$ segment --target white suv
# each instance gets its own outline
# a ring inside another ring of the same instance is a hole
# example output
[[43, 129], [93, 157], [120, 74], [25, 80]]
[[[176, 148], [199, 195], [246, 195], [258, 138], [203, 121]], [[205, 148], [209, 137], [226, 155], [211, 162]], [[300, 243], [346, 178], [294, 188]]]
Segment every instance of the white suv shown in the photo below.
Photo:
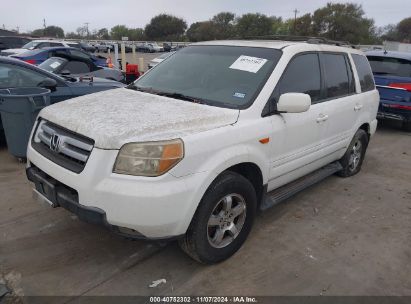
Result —
[[359, 50], [313, 42], [259, 41], [215, 41], [194, 44], [169, 57], [128, 87], [80, 97], [49, 106], [41, 111], [28, 147], [27, 177], [34, 182], [36, 197], [55, 206], [62, 206], [86, 221], [103, 224], [113, 231], [129, 237], [148, 239], [178, 239], [183, 249], [193, 258], [204, 263], [214, 263], [226, 259], [238, 250], [247, 238], [257, 212], [276, 204], [308, 186], [334, 173], [346, 178], [359, 172], [370, 137], [376, 130], [379, 97], [367, 59]]

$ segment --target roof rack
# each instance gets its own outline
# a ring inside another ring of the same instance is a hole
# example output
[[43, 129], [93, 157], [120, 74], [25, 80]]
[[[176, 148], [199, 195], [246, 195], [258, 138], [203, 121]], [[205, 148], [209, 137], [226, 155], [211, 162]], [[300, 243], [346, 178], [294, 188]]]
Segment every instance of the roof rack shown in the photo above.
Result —
[[249, 36], [242, 38], [247, 40], [251, 39], [260, 40], [274, 40], [289, 41], [304, 42], [312, 44], [326, 44], [340, 46], [348, 46], [354, 48], [356, 47], [348, 41], [341, 41], [331, 40], [324, 37], [306, 36], [284, 35], [264, 35], [262, 36]]

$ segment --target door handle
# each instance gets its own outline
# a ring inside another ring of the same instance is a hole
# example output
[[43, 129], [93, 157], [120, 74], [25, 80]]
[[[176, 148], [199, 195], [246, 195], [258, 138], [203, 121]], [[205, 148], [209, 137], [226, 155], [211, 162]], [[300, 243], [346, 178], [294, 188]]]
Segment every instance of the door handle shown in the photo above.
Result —
[[358, 111], [362, 109], [363, 105], [361, 104], [356, 104], [354, 107], [354, 111]]
[[328, 115], [324, 114], [320, 114], [316, 120], [318, 124], [319, 123], [326, 121], [327, 119], [328, 121]]

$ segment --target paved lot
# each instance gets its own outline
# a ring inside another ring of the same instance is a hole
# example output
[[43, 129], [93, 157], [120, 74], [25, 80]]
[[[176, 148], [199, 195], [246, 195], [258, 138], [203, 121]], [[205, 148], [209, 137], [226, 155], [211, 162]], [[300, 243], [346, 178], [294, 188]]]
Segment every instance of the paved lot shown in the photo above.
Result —
[[[143, 53], [137, 52], [136, 55], [137, 60], [135, 63], [132, 53], [126, 53], [126, 61], [131, 64], [139, 64], [139, 58], [143, 58], [144, 62], [144, 66], [142, 70], [146, 71], [148, 68], [147, 66], [150, 61], [155, 58], [163, 54], [162, 52], [160, 53]], [[103, 56], [107, 58], [109, 55], [106, 53], [96, 53], [99, 55]], [[114, 62], [114, 53], [112, 53], [110, 54], [113, 62]], [[119, 57], [121, 60], [121, 55], [119, 52]]]
[[[361, 173], [350, 179], [332, 177], [259, 216], [249, 239], [240, 251], [229, 260], [214, 266], [199, 265], [181, 252], [175, 243], [162, 246], [153, 243], [129, 241], [108, 233], [105, 229], [81, 222], [74, 216], [61, 208], [53, 209], [40, 205], [31, 199], [31, 187], [25, 178], [24, 167], [2, 149], [0, 156], [0, 276], [18, 295], [63, 295], [75, 297], [81, 295], [193, 295], [411, 295], [411, 133], [405, 133], [390, 126], [382, 126], [372, 141]], [[151, 281], [166, 278], [167, 283], [154, 288], [148, 288]]]

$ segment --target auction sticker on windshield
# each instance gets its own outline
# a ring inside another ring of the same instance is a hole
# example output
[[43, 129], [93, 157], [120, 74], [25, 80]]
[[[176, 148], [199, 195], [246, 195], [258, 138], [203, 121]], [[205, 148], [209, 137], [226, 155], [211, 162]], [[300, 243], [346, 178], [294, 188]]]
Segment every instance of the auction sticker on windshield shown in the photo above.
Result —
[[249, 72], [253, 73], [257, 73], [261, 68], [267, 61], [267, 59], [260, 58], [242, 55], [228, 68], [233, 69], [240, 70]]

